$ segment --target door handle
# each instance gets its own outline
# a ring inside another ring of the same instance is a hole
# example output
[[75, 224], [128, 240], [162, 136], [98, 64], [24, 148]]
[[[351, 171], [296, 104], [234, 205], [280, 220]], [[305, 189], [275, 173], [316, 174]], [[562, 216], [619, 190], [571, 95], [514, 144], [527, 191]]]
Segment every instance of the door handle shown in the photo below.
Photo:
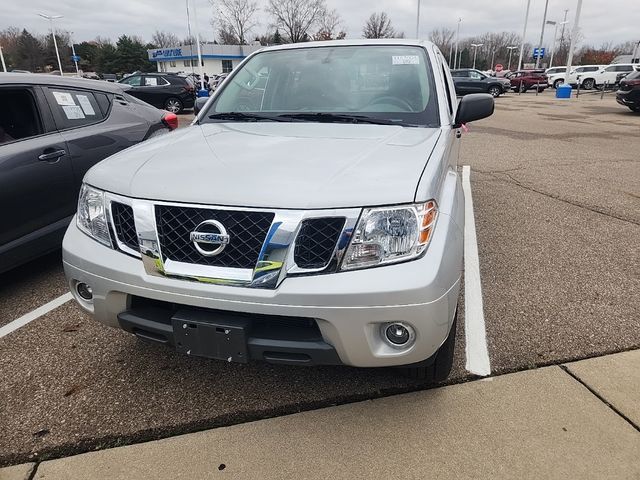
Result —
[[49, 151], [45, 150], [45, 152], [40, 155], [39, 155], [38, 159], [41, 161], [49, 161], [53, 160], [57, 161], [60, 157], [65, 155], [66, 151], [63, 149], [58, 149], [60, 150]]

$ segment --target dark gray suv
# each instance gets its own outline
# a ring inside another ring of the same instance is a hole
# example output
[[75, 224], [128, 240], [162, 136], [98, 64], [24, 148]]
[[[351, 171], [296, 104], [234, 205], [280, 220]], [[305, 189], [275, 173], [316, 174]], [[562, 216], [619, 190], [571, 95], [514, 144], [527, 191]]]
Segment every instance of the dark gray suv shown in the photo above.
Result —
[[488, 76], [477, 70], [473, 69], [455, 69], [451, 71], [455, 87], [456, 94], [460, 96], [475, 93], [490, 93], [493, 97], [497, 97], [510, 89], [510, 83], [507, 79]]
[[126, 87], [108, 82], [30, 74], [0, 74], [0, 103], [3, 109], [0, 119], [0, 209], [2, 221], [0, 232], [0, 273], [48, 252], [60, 248], [64, 232], [75, 211], [82, 178], [88, 169], [106, 157], [155, 135], [169, 131], [177, 126], [177, 117], [152, 107], [125, 93]]

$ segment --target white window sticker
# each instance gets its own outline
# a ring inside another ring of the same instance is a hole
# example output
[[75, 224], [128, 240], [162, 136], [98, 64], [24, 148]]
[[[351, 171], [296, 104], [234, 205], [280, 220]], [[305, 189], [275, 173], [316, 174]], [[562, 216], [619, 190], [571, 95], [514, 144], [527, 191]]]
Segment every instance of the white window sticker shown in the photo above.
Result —
[[79, 106], [75, 105], [71, 106], [67, 105], [62, 106], [62, 107], [64, 111], [67, 118], [68, 119], [72, 120], [73, 119], [84, 119], [85, 117], [83, 111]]
[[85, 115], [90, 116], [96, 115], [94, 109], [91, 104], [88, 97], [85, 95], [77, 95], [77, 99]]
[[54, 98], [55, 98], [57, 103], [61, 106], [74, 106], [76, 105], [72, 95], [70, 93], [55, 91], [53, 91]]
[[145, 86], [156, 86], [158, 85], [157, 78], [153, 77], [145, 77]]
[[400, 56], [392, 56], [392, 64], [395, 65], [415, 65], [419, 64], [419, 56], [417, 55], [404, 55]]

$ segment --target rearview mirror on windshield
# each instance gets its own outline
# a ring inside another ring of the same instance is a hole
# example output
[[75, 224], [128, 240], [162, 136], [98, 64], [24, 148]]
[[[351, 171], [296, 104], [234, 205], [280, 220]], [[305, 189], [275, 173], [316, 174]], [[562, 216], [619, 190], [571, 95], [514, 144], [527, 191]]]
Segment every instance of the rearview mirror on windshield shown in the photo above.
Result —
[[463, 97], [459, 104], [454, 126], [458, 127], [463, 124], [488, 117], [492, 115], [494, 111], [494, 98], [489, 94], [480, 93], [476, 94], [470, 94]]

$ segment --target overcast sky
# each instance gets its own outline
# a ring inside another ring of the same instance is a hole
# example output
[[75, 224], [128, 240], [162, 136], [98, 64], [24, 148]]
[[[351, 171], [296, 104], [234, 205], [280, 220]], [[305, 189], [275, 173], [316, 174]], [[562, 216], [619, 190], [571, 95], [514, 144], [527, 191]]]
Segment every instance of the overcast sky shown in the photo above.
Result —
[[[98, 36], [110, 38], [115, 41], [120, 34], [138, 34], [148, 41], [156, 29], [173, 31], [180, 39], [186, 36], [185, 0], [29, 0], [25, 2], [5, 0], [0, 10], [0, 29], [13, 26], [43, 33], [48, 29], [48, 22], [37, 16], [38, 12], [65, 15], [57, 22], [58, 28], [74, 32], [74, 42], [90, 40]], [[454, 0], [422, 0], [421, 36], [426, 37], [431, 29], [438, 27], [455, 28], [458, 18], [462, 18], [461, 37], [492, 31], [507, 31], [522, 32], [526, 0]], [[629, 40], [640, 41], [640, 31], [637, 26], [640, 19], [640, 0], [584, 0], [580, 24], [584, 38], [583, 42], [598, 45], [606, 41], [621, 42]], [[328, 7], [338, 9], [343, 18], [348, 37], [361, 37], [362, 25], [372, 11], [387, 11], [397, 30], [404, 31], [408, 38], [415, 38], [416, 0], [327, 0]], [[527, 40], [535, 44], [540, 34], [545, 0], [532, 0]], [[573, 22], [577, 0], [549, 0], [548, 20], [562, 21], [565, 9], [569, 9], [568, 21]], [[202, 38], [210, 40], [213, 34], [209, 22], [212, 12], [209, 0], [190, 0], [197, 5]], [[262, 33], [270, 27], [267, 13], [260, 12], [260, 25], [253, 33]], [[257, 0], [260, 5], [265, 5], [267, 0]], [[546, 38], [550, 38], [550, 27], [547, 28]]]

